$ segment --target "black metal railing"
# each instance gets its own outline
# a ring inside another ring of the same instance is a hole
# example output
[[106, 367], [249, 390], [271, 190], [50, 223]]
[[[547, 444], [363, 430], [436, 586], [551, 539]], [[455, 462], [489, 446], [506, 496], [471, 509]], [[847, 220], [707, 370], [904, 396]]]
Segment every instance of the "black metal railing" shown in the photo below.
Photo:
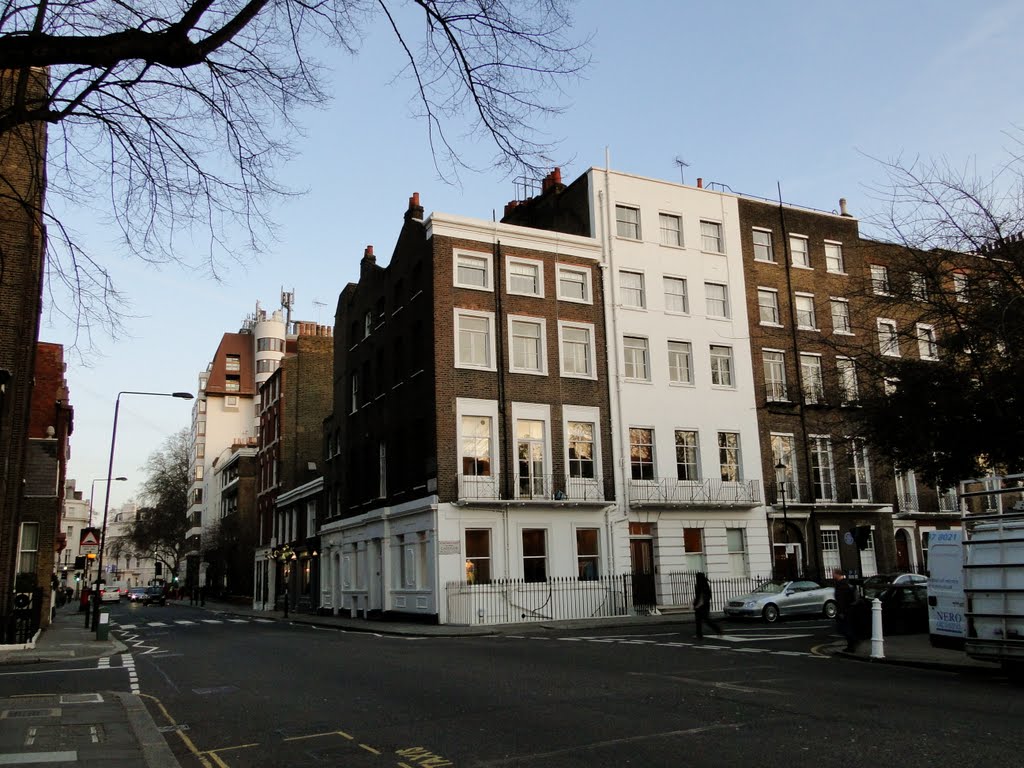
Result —
[[[604, 500], [604, 488], [602, 478], [598, 476], [592, 478], [545, 474], [531, 475], [514, 474], [510, 477], [499, 473], [489, 475], [471, 475], [459, 474], [458, 479], [458, 499], [476, 501], [522, 500], [545, 501], [551, 500], [592, 501], [598, 502]], [[503, 481], [506, 477], [511, 482], [508, 491], [504, 490]]]
[[[739, 576], [722, 578], [709, 578], [712, 592], [711, 612], [722, 612], [729, 599], [750, 593], [770, 579], [766, 576]], [[665, 596], [670, 600], [672, 605], [688, 607], [692, 606], [695, 592], [696, 571], [668, 573], [668, 583], [669, 595]]]
[[464, 625], [494, 624], [622, 616], [638, 613], [646, 613], [654, 606], [637, 606], [633, 599], [633, 575], [623, 574], [592, 579], [581, 579], [574, 577], [554, 577], [538, 582], [529, 582], [522, 579], [496, 579], [486, 583], [450, 582], [445, 585], [449, 624]]
[[654, 478], [650, 480], [630, 480], [628, 490], [630, 503], [692, 505], [720, 504], [742, 506], [751, 506], [759, 504], [761, 499], [760, 482], [755, 480], [734, 482], [708, 479], [693, 481]]

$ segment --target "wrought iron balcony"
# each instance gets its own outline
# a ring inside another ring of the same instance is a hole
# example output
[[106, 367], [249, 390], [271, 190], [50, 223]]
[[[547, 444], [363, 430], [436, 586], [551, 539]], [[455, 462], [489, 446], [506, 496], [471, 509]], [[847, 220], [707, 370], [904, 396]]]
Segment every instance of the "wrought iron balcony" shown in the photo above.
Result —
[[[490, 475], [471, 475], [459, 474], [458, 479], [458, 500], [463, 501], [572, 501], [603, 502], [605, 497], [602, 477], [587, 478], [558, 475], [503, 475], [499, 473]], [[510, 486], [506, 491], [504, 487], [504, 480], [510, 480]]]
[[759, 481], [725, 481], [714, 479], [708, 479], [696, 481], [682, 481], [675, 479], [655, 479], [649, 480], [628, 480], [629, 503], [634, 506], [646, 505], [653, 506], [717, 506], [752, 507], [761, 503], [761, 487]]

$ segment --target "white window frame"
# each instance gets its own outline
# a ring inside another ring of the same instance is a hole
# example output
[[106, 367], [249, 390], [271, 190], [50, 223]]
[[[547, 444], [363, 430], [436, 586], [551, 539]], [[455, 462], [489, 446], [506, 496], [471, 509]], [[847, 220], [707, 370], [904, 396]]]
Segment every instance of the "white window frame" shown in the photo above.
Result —
[[873, 294], [883, 296], [891, 296], [891, 288], [889, 278], [888, 267], [884, 265], [869, 264], [871, 286]]
[[[38, 574], [39, 567], [40, 539], [42, 527], [39, 522], [26, 521], [19, 524], [17, 558], [17, 565], [15, 569], [15, 576], [24, 573]], [[27, 543], [26, 531], [32, 528], [35, 532], [34, 536], [35, 542], [33, 549]], [[31, 559], [31, 567], [26, 567], [23, 563], [23, 559]], [[25, 554], [30, 554], [32, 558], [25, 558]]]
[[[572, 405], [563, 405], [562, 412], [563, 457], [567, 482], [587, 484], [597, 488], [603, 475], [601, 432], [601, 409], [596, 407]], [[593, 450], [594, 478], [572, 478], [570, 470], [569, 441], [569, 424], [574, 422], [587, 423], [593, 424]]]
[[[694, 386], [693, 346], [690, 341], [675, 339], [668, 339], [667, 344], [668, 367], [670, 384], [678, 386]], [[681, 358], [686, 364], [681, 367], [678, 363]], [[674, 345], [682, 345], [682, 348], [674, 348]], [[678, 375], [681, 371], [685, 375], [681, 377]]]
[[[810, 258], [809, 239], [807, 236], [798, 234], [789, 234], [789, 242], [792, 266], [803, 269], [811, 269]], [[796, 243], [802, 243], [802, 248], [798, 248], [794, 247]], [[802, 255], [802, 260], [798, 261], [798, 254]]]
[[[830, 297], [830, 313], [833, 329], [833, 333], [839, 335], [853, 335], [852, 324], [848, 299], [840, 297]], [[836, 322], [837, 317], [842, 318], [844, 327], [839, 327]], [[842, 306], [842, 311], [837, 314], [836, 309]]]
[[[757, 289], [757, 295], [759, 315], [759, 324], [765, 326], [782, 327], [778, 295], [778, 289], [760, 286]], [[765, 313], [766, 308], [773, 315], [774, 319], [765, 319]]]
[[928, 288], [927, 277], [924, 273], [911, 271], [908, 277], [911, 298], [916, 301], [924, 302], [928, 301]]
[[[543, 376], [548, 375], [547, 352], [547, 340], [546, 319], [522, 315], [509, 315], [507, 324], [509, 359], [509, 372], [532, 375]], [[516, 365], [516, 337], [513, 325], [517, 323], [526, 324], [537, 328], [539, 334], [538, 341], [538, 351], [539, 357], [537, 369]]]
[[808, 436], [810, 444], [809, 449], [811, 460], [811, 493], [815, 501], [836, 501], [836, 485], [834, 461], [831, 437], [827, 435], [817, 435], [813, 434]]
[[[726, 547], [731, 575], [735, 577], [746, 577], [750, 575], [747, 536], [746, 529], [742, 527], [727, 527], [725, 531], [726, 535]], [[740, 548], [734, 547], [730, 540], [736, 536], [730, 536], [730, 532], [739, 532]]]
[[[684, 244], [682, 216], [675, 213], [659, 211], [659, 243], [664, 246], [682, 248]], [[676, 229], [668, 228], [665, 227], [666, 220], [674, 221], [676, 225]], [[675, 237], [666, 238], [666, 233], [670, 234], [674, 233]]]
[[[718, 388], [735, 388], [736, 377], [733, 348], [728, 345], [711, 344], [709, 348], [709, 358], [711, 366], [711, 386]], [[723, 356], [715, 350], [726, 350], [728, 354]], [[715, 361], [726, 361], [724, 369], [721, 363]]]
[[849, 462], [851, 501], [856, 502], [867, 502], [872, 501], [872, 489], [870, 461], [867, 446], [862, 438], [848, 438], [847, 445]]
[[[616, 236], [625, 239], [637, 241], [642, 240], [642, 233], [640, 209], [638, 206], [616, 203], [615, 210]], [[620, 217], [620, 212], [625, 212], [627, 211], [635, 213], [635, 222]], [[635, 229], [635, 234], [623, 234], [622, 227]]]
[[485, 418], [489, 420], [488, 428], [490, 474], [464, 476], [471, 478], [488, 478], [483, 481], [467, 481], [473, 483], [473, 494], [466, 494], [460, 489], [460, 497], [471, 496], [478, 499], [484, 491], [497, 494], [501, 469], [501, 452], [498, 448], [498, 422], [499, 414], [497, 401], [469, 398], [457, 398], [455, 419], [457, 450], [456, 472], [459, 477], [464, 477], [463, 468], [464, 461], [462, 424], [465, 418]]
[[[577, 577], [581, 580], [599, 580], [602, 571], [601, 562], [601, 529], [593, 525], [573, 525], [573, 546], [577, 569]], [[596, 549], [595, 553], [580, 553], [579, 548], [579, 535], [581, 531], [593, 532]], [[585, 563], [594, 562], [594, 574], [588, 574], [584, 573]]]
[[[772, 349], [762, 349], [762, 357], [766, 402], [789, 402], [786, 372], [786, 354], [784, 350]], [[776, 377], [776, 373], [781, 374]]]
[[[722, 223], [708, 219], [700, 219], [701, 250], [708, 253], [725, 254], [724, 229]], [[710, 229], [710, 233], [705, 231], [705, 225]]]
[[[630, 425], [627, 432], [629, 443], [629, 474], [626, 482], [654, 482], [658, 480], [658, 458], [656, 441], [657, 432], [653, 426], [647, 425]], [[633, 477], [634, 462], [633, 457], [633, 446], [649, 445], [651, 452], [650, 461], [646, 463], [642, 461], [634, 465], [641, 468], [640, 477]], [[650, 433], [650, 443], [633, 442], [633, 430], [642, 430]], [[650, 465], [651, 477], [644, 478], [642, 468]]]
[[[621, 307], [632, 309], [647, 309], [646, 294], [646, 279], [643, 271], [627, 269], [621, 269], [619, 272], [619, 299]], [[637, 293], [639, 297], [639, 301], [635, 303], [627, 303], [627, 291]], [[626, 279], [638, 278], [638, 287], [634, 285], [626, 286]]]
[[871, 524], [866, 546], [865, 550], [858, 550], [861, 569], [861, 574], [864, 578], [876, 575], [878, 573], [874, 539], [875, 528]]
[[541, 484], [543, 490], [541, 494], [533, 493], [531, 498], [542, 498], [547, 497], [552, 489], [551, 483], [547, 480], [553, 476], [552, 462], [551, 405], [543, 404], [513, 402], [511, 407], [512, 425], [513, 458], [515, 479], [513, 490], [518, 499], [520, 495], [520, 482], [518, 462], [518, 425], [520, 421], [538, 421], [542, 423], [542, 451], [543, 449]]
[[[495, 316], [493, 312], [489, 312], [454, 308], [454, 334], [455, 352], [454, 367], [464, 369], [497, 371], [495, 328]], [[483, 364], [461, 362], [460, 325], [460, 321], [462, 317], [485, 319], [488, 325], [486, 350], [487, 354], [487, 361]]]
[[[506, 259], [506, 292], [511, 295], [527, 296], [541, 298], [545, 298], [544, 275], [544, 262], [537, 260], [508, 255]], [[513, 274], [512, 270], [514, 266], [522, 266], [527, 267], [535, 271], [536, 291], [528, 291], [514, 290], [512, 286]]]
[[968, 294], [969, 288], [969, 279], [967, 274], [962, 272], [954, 272], [952, 276], [953, 290], [956, 301], [960, 303], [969, 303], [969, 298]]
[[[744, 474], [742, 456], [742, 444], [741, 435], [738, 430], [718, 430], [717, 435], [717, 441], [719, 476], [723, 482], [743, 482]], [[735, 466], [736, 477], [730, 480], [723, 476], [726, 466], [730, 467]], [[735, 452], [735, 464], [728, 464], [722, 460], [730, 452]], [[723, 444], [723, 437], [735, 437], [735, 446]]]
[[[676, 469], [675, 475], [677, 482], [700, 482], [702, 475], [699, 429], [693, 428], [676, 428], [673, 432], [673, 453]], [[693, 462], [679, 462], [679, 453], [681, 446], [684, 451], [692, 451]], [[680, 466], [693, 467], [693, 477], [685, 478], [680, 478]], [[680, 434], [693, 435], [693, 444], [680, 446], [679, 439]]]
[[859, 388], [857, 370], [855, 361], [851, 358], [843, 356], [837, 356], [836, 360], [837, 376], [841, 405], [849, 406], [859, 402]]
[[[752, 237], [754, 260], [764, 263], [777, 263], [774, 256], [773, 243], [773, 234], [772, 230], [755, 227], [752, 230]], [[767, 243], [763, 243], [759, 244], [755, 238], [759, 234], [767, 236]], [[763, 253], [767, 250], [768, 258], [758, 258], [759, 252]]]
[[938, 360], [938, 349], [936, 336], [934, 326], [930, 324], [916, 323], [916, 335], [919, 358], [922, 360], [933, 361]]
[[800, 500], [799, 485], [799, 474], [797, 466], [796, 439], [794, 433], [772, 433], [768, 436], [772, 453], [773, 468], [781, 463], [785, 466], [784, 478], [787, 501], [796, 502]]
[[[651, 382], [651, 364], [649, 339], [644, 336], [625, 334], [623, 338], [623, 375], [626, 380], [637, 382]], [[642, 342], [642, 346], [638, 345], [628, 346], [627, 340]], [[633, 375], [627, 373], [631, 364], [633, 368]], [[640, 363], [642, 363], [642, 375], [636, 375], [639, 373]], [[641, 360], [636, 359], [638, 354], [642, 356]]]
[[[665, 312], [673, 314], [689, 314], [688, 283], [686, 278], [673, 275], [663, 275], [663, 299]], [[669, 296], [674, 297], [681, 297], [682, 309], [678, 309], [670, 306]], [[670, 280], [673, 284], [677, 283], [681, 284], [681, 293], [670, 292], [669, 289]]]
[[[826, 271], [833, 274], [846, 274], [844, 257], [842, 249], [842, 242], [830, 240], [825, 240], [824, 244]], [[837, 263], [839, 268], [832, 268]]]
[[820, 541], [823, 569], [825, 574], [829, 574], [835, 570], [842, 570], [841, 566], [840, 543], [840, 533], [839, 526], [827, 525], [822, 525], [820, 529]]
[[[889, 357], [901, 357], [897, 324], [895, 320], [886, 318], [876, 318], [876, 324], [880, 354]], [[883, 337], [883, 328], [885, 333], [885, 337]]]
[[[682, 544], [684, 564], [684, 569], [688, 571], [692, 571], [707, 572], [707, 567], [706, 550], [707, 546], [705, 536], [704, 521], [683, 521], [682, 530]], [[691, 530], [695, 531], [699, 534], [700, 544], [700, 549], [696, 551], [687, 550], [686, 537], [686, 530]]]
[[[597, 379], [596, 366], [596, 359], [595, 338], [596, 330], [594, 324], [565, 321], [559, 320], [558, 324], [559, 340], [559, 354], [560, 376], [568, 378], [576, 378], [593, 380]], [[567, 370], [566, 363], [569, 358], [565, 353], [565, 333], [567, 329], [587, 331], [587, 363], [588, 371], [584, 373], [576, 372]]]
[[[705, 306], [705, 312], [707, 317], [713, 319], [729, 319], [731, 315], [731, 310], [728, 284], [710, 281], [704, 282]], [[712, 297], [709, 289], [713, 288], [722, 290], [722, 297]], [[717, 309], [720, 304], [722, 308], [722, 314], [717, 313]], [[715, 311], [712, 308], [714, 305]]]
[[794, 294], [794, 307], [797, 320], [797, 327], [802, 330], [812, 330], [817, 331], [816, 314], [814, 300], [814, 295], [810, 293], [798, 292]]
[[533, 560], [543, 560], [544, 564], [544, 572], [545, 578], [542, 580], [531, 581], [526, 583], [544, 583], [548, 581], [552, 578], [550, 563], [551, 546], [550, 545], [550, 532], [548, 528], [539, 524], [532, 524], [523, 524], [519, 526], [520, 567], [525, 582], [526, 574], [525, 564], [527, 557], [523, 548], [523, 535], [527, 530], [534, 531], [543, 531], [543, 537], [544, 551], [542, 556], [529, 556]]
[[[566, 264], [556, 264], [557, 294], [559, 300], [574, 303], [589, 304], [593, 304], [592, 276], [592, 272], [589, 268]], [[583, 278], [582, 283], [584, 294], [583, 298], [564, 295], [562, 291], [562, 280], [564, 272], [580, 276]]]
[[[462, 288], [489, 292], [493, 291], [493, 258], [490, 252], [480, 252], [455, 248], [453, 252], [453, 286]], [[480, 260], [485, 264], [485, 285], [481, 286], [470, 283], [461, 283], [459, 277], [459, 267], [461, 258]]]
[[821, 354], [802, 352], [799, 355], [799, 362], [801, 369], [801, 377], [803, 388], [803, 396], [805, 404], [823, 404], [825, 399], [824, 382]]

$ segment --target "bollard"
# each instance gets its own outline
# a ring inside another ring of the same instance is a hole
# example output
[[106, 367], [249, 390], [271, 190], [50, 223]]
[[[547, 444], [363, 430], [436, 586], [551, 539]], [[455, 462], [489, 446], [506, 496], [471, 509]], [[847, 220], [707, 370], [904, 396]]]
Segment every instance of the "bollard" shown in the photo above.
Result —
[[872, 599], [872, 626], [871, 649], [870, 657], [873, 659], [885, 659], [882, 615], [882, 604], [879, 598]]
[[109, 630], [110, 626], [109, 621], [110, 615], [108, 611], [104, 610], [99, 610], [99, 620], [97, 626], [97, 640], [102, 641], [108, 640], [109, 636]]

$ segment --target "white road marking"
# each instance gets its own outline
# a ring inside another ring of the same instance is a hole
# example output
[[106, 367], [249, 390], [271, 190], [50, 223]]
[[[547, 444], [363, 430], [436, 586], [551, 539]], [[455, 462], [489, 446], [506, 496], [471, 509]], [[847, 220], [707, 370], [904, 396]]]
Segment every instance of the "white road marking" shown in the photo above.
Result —
[[204, 619], [203, 618], [202, 623], [213, 624], [223, 624], [223, 620], [209, 619]]
[[72, 750], [70, 751], [61, 751], [22, 753], [13, 753], [0, 755], [0, 765], [17, 765], [51, 763], [70, 762], [77, 762], [78, 758], [77, 751]]

